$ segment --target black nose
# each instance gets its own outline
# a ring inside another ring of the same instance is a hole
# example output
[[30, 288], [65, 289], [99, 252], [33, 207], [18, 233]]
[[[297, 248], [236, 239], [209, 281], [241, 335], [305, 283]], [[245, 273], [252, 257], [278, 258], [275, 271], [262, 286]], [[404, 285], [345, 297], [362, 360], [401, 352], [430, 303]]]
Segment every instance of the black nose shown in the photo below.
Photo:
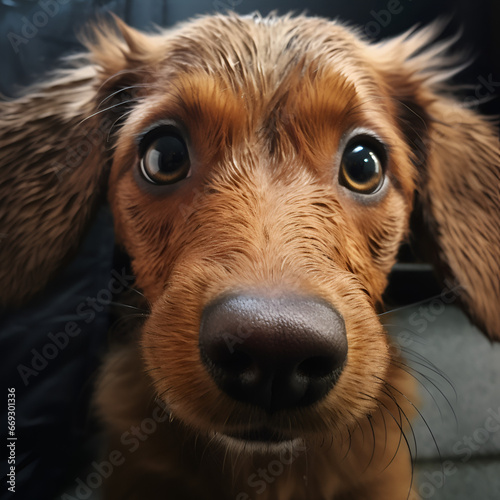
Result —
[[315, 297], [292, 295], [269, 296], [239, 294], [220, 297], [205, 308], [202, 315], [199, 340], [201, 358], [219, 388], [234, 399], [258, 406], [269, 412], [310, 405], [324, 397], [335, 384], [346, 361], [348, 349], [344, 322], [342, 316], [324, 300]]

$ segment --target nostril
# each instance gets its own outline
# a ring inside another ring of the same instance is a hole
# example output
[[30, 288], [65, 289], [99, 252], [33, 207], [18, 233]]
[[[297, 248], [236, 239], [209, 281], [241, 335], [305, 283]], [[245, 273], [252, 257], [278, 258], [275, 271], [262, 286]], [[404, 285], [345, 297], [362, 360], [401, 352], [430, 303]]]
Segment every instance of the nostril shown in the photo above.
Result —
[[219, 364], [220, 367], [230, 373], [234, 374], [238, 374], [249, 371], [253, 365], [253, 361], [250, 355], [242, 351], [237, 350], [227, 354], [224, 358], [220, 359]]
[[223, 342], [206, 342], [200, 342], [201, 357], [204, 363], [210, 367], [210, 371], [215, 375], [217, 379], [225, 384], [231, 381], [238, 381], [238, 383], [252, 383], [257, 381], [259, 369], [251, 355], [243, 350], [237, 349], [227, 345]]
[[339, 368], [333, 358], [329, 356], [315, 356], [302, 361], [298, 366], [296, 370], [299, 375], [307, 378], [316, 379], [331, 377]]

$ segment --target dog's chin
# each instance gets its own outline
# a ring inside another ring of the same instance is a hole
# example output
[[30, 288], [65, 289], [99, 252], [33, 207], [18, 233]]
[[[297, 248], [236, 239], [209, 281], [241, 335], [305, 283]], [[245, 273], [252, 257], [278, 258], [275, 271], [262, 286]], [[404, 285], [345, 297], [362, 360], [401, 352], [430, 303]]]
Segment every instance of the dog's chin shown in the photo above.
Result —
[[215, 432], [213, 435], [214, 439], [222, 446], [229, 450], [239, 454], [246, 453], [252, 454], [256, 453], [263, 454], [273, 454], [285, 452], [304, 445], [304, 439], [299, 437], [288, 435], [265, 428], [259, 428], [257, 429], [247, 430], [239, 432], [229, 432], [225, 433]]

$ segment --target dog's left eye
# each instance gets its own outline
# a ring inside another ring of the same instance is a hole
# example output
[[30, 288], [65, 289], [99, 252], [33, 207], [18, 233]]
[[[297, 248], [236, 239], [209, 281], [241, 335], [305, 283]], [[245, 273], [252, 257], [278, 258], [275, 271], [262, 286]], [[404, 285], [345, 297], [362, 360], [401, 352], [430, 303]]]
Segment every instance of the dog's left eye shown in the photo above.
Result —
[[146, 180], [155, 184], [172, 184], [186, 178], [190, 172], [190, 161], [188, 149], [184, 140], [179, 134], [170, 131], [166, 131], [159, 135], [156, 132], [151, 139], [147, 137], [142, 141], [141, 146], [142, 153], [140, 165], [141, 171]]
[[340, 169], [339, 178], [339, 182], [344, 186], [352, 191], [364, 194], [371, 194], [377, 191], [381, 186], [383, 182], [383, 170], [381, 156], [370, 143], [362, 141], [356, 142], [349, 143], [343, 153]]

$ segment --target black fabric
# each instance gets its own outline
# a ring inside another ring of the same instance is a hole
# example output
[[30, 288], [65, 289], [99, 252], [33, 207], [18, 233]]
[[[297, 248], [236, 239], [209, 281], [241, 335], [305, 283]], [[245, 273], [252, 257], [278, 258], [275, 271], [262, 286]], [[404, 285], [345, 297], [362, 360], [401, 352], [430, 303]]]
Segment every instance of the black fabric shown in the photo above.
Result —
[[[0, 435], [5, 447], [7, 423], [7, 388], [16, 388], [16, 492], [14, 496], [7, 490], [7, 483], [2, 482], [0, 497], [33, 500], [49, 500], [59, 493], [66, 483], [71, 482], [95, 451], [88, 441], [95, 431], [89, 405], [96, 372], [104, 350], [109, 323], [109, 308], [98, 302], [99, 311], [93, 309], [86, 303], [108, 289], [112, 269], [119, 264], [114, 262], [114, 241], [111, 216], [107, 207], [103, 207], [90, 229], [78, 254], [42, 294], [19, 311], [3, 310], [0, 316], [0, 352], [2, 356], [0, 378], [4, 402], [1, 406], [1, 422]], [[111, 10], [135, 27], [145, 29], [154, 21], [164, 25], [164, 3], [152, 1], [76, 1], [49, 0], [45, 1], [3, 1], [0, 5], [0, 62], [0, 93], [13, 97], [26, 85], [40, 78], [57, 64], [62, 55], [82, 49], [75, 36], [85, 22], [98, 14]], [[0, 476], [5, 477], [8, 465], [3, 452], [0, 461]], [[75, 323], [79, 333], [71, 338], [64, 330]]]
[[[3, 310], [0, 322], [0, 351], [2, 355], [0, 377], [2, 393], [0, 435], [5, 445], [7, 387], [16, 388], [17, 416], [16, 468], [17, 478], [15, 499], [42, 500], [54, 498], [65, 484], [74, 484], [79, 466], [89, 460], [84, 444], [94, 432], [89, 415], [89, 399], [99, 359], [105, 348], [106, 333], [110, 322], [108, 308], [95, 312], [95, 316], [84, 315], [86, 301], [108, 288], [112, 268], [122, 271], [114, 256], [112, 221], [107, 208], [103, 207], [87, 236], [79, 253], [41, 296], [19, 311]], [[313, 0], [193, 0], [189, 1], [121, 0], [40, 0], [36, 1], [0, 0], [0, 93], [12, 97], [25, 85], [32, 82], [57, 65], [59, 56], [81, 49], [75, 35], [84, 23], [99, 13], [113, 11], [136, 28], [147, 29], [155, 24], [166, 26], [196, 14], [233, 9], [244, 14], [260, 9], [264, 15], [275, 8], [282, 14], [291, 10], [344, 19], [359, 25], [368, 37], [378, 39], [398, 33], [417, 23], [426, 23], [441, 14], [455, 13], [449, 32], [463, 24], [464, 36], [460, 46], [470, 49], [477, 59], [461, 78], [472, 85], [466, 95], [496, 98], [500, 89], [498, 68], [500, 43], [496, 42], [499, 4], [496, 0], [460, 1], [360, 0], [350, 2]], [[53, 349], [47, 347], [72, 322], [82, 331]], [[473, 102], [487, 111], [498, 111], [497, 101], [490, 100], [485, 103]], [[6, 464], [4, 452], [0, 458], [0, 475], [4, 477]], [[0, 498], [12, 498], [3, 481]], [[46, 360], [39, 358], [45, 351]]]
[[[0, 341], [2, 356], [1, 374], [2, 390], [6, 393], [8, 388], [16, 388], [16, 498], [39, 499], [52, 498], [57, 492], [67, 474], [77, 469], [82, 458], [82, 444], [88, 427], [89, 403], [93, 378], [106, 338], [108, 319], [107, 310], [96, 311], [87, 305], [87, 298], [97, 298], [101, 290], [107, 290], [113, 254], [113, 237], [110, 213], [103, 209], [85, 240], [77, 256], [42, 295], [20, 311], [4, 311], [0, 324]], [[2, 458], [2, 477], [6, 463]], [[2, 418], [2, 432], [7, 427]], [[2, 483], [2, 495], [7, 494]]]

